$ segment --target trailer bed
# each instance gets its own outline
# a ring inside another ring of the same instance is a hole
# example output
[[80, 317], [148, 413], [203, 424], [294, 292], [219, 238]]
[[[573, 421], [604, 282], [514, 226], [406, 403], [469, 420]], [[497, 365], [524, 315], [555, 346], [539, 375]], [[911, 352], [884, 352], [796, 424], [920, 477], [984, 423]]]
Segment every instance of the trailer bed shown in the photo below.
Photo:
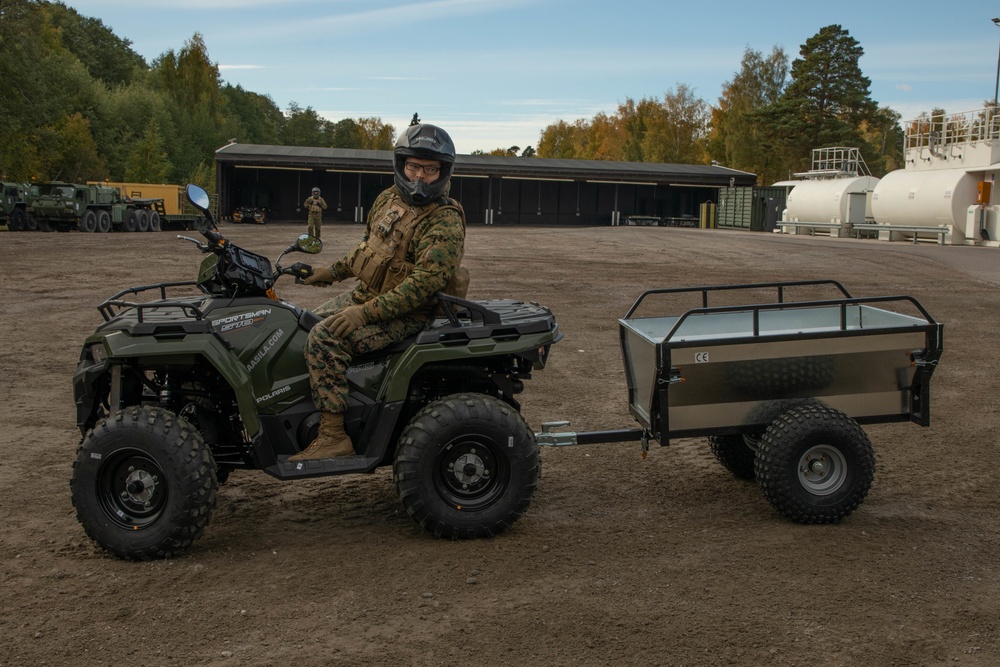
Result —
[[[914, 298], [902, 296], [854, 298], [835, 281], [800, 281], [792, 282], [650, 290], [642, 294], [619, 324], [631, 415], [663, 445], [672, 437], [760, 432], [781, 412], [794, 404], [813, 402], [842, 411], [860, 423], [907, 421], [928, 425], [929, 378], [941, 353], [941, 328]], [[651, 297], [701, 297], [700, 306], [676, 315], [635, 316], [641, 304]], [[773, 302], [731, 306], [711, 306], [708, 301], [722, 292], [773, 290], [776, 298]], [[827, 285], [836, 291], [835, 299], [788, 301], [785, 295], [795, 288]]]

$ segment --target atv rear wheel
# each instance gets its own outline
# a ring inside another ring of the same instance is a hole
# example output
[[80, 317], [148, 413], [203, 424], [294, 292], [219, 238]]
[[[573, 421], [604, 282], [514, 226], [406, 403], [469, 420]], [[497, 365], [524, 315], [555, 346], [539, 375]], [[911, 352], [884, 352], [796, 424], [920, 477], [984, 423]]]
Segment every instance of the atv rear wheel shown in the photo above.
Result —
[[188, 549], [201, 535], [211, 516], [218, 486], [212, 457], [200, 434], [188, 421], [160, 408], [134, 406], [117, 412], [99, 423], [85, 437], [79, 449], [70, 484], [77, 517], [89, 537], [105, 550], [122, 559], [147, 560], [172, 557]]
[[457, 394], [432, 402], [414, 417], [403, 432], [397, 448], [393, 469], [396, 490], [406, 511], [423, 528], [437, 536], [456, 539], [494, 536], [500, 533], [521, 517], [531, 502], [539, 477], [539, 451], [533, 432], [516, 409], [495, 398], [479, 394]]

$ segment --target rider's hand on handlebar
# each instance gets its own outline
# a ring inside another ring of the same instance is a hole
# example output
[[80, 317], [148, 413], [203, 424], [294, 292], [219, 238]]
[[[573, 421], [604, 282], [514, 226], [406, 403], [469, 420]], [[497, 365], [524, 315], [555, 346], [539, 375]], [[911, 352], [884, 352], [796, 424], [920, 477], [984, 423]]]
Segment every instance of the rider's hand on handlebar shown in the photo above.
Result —
[[336, 281], [333, 276], [328, 267], [322, 267], [314, 268], [312, 275], [304, 279], [302, 282], [308, 285], [325, 286], [331, 284]]

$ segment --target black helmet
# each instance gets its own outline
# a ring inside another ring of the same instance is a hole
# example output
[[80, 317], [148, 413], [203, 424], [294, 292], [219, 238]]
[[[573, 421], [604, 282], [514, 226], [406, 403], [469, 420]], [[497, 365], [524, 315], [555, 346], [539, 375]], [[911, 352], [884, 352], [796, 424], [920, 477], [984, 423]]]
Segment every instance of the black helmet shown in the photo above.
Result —
[[[427, 123], [408, 126], [395, 144], [394, 155], [394, 178], [397, 189], [404, 200], [413, 205], [420, 206], [436, 201], [447, 191], [455, 160], [455, 147], [449, 135], [441, 128]], [[424, 183], [420, 181], [411, 182], [404, 173], [404, 165], [408, 157], [440, 161], [441, 165], [440, 177], [432, 183]]]
[[312, 190], [312, 194], [316, 195], [320, 195], [321, 192], [319, 187], [313, 187]]

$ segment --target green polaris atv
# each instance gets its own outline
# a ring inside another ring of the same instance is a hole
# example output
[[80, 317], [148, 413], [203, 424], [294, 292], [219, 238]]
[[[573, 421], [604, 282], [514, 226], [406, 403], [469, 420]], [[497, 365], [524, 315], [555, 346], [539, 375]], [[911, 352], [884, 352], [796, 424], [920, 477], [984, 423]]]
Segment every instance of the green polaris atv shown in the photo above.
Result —
[[[392, 464], [395, 487], [408, 514], [427, 531], [445, 538], [470, 538], [495, 535], [512, 525], [528, 508], [539, 479], [538, 445], [516, 399], [533, 370], [543, 369], [551, 346], [562, 337], [552, 312], [538, 304], [506, 300], [473, 301], [437, 294], [442, 315], [415, 336], [389, 348], [355, 358], [348, 372], [350, 391], [345, 423], [358, 455], [326, 460], [287, 461], [315, 438], [321, 418], [312, 400], [302, 349], [309, 331], [320, 318], [274, 295], [274, 284], [280, 276], [309, 277], [312, 268], [300, 262], [283, 268], [280, 259], [291, 252], [319, 253], [322, 241], [304, 234], [274, 262], [225, 240], [211, 221], [202, 241], [185, 237], [206, 254], [196, 281], [155, 284], [123, 290], [97, 306], [105, 321], [85, 342], [73, 381], [78, 426], [82, 435], [70, 483], [76, 514], [90, 538], [119, 558], [138, 560], [172, 557], [186, 550], [200, 537], [211, 516], [218, 488], [235, 469], [261, 470], [281, 480], [370, 472]], [[211, 220], [208, 195], [200, 187], [188, 185], [187, 198]]]

